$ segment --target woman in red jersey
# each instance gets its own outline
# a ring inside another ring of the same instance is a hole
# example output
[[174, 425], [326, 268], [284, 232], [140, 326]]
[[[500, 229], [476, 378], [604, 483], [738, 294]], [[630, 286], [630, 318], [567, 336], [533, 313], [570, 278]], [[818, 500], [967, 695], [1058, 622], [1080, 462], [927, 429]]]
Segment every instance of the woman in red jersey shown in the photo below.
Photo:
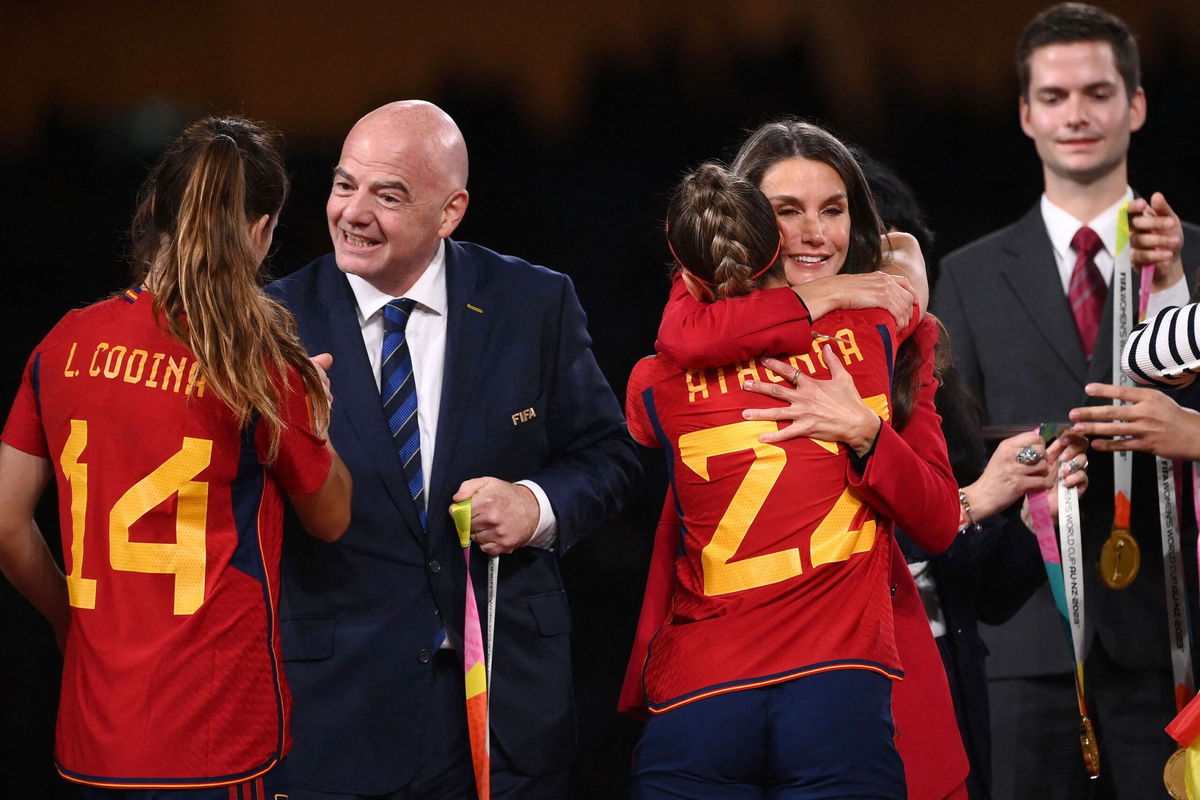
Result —
[[[671, 607], [649, 646], [642, 677], [651, 717], [633, 765], [635, 796], [762, 797], [769, 789], [782, 797], [904, 796], [903, 768], [892, 741], [889, 679], [903, 674], [893, 635], [890, 591], [891, 517], [919, 521], [919, 529], [935, 532], [930, 547], [945, 547], [954, 533], [958, 510], [943, 444], [940, 459], [919, 457], [885, 425], [895, 403], [890, 387], [900, 333], [890, 312], [869, 310], [829, 312], [775, 362], [752, 357], [680, 367], [664, 356], [640, 361], [629, 381], [627, 409], [631, 432], [642, 444], [663, 446], [684, 531], [675, 562]], [[786, 287], [782, 237], [770, 202], [753, 184], [707, 164], [685, 179], [670, 205], [668, 237], [688, 293], [704, 302]], [[849, 412], [843, 434], [834, 439], [781, 438], [777, 422], [745, 419], [741, 385], [748, 380], [778, 383], [809, 378], [831, 379], [839, 389], [867, 399]], [[819, 161], [828, 173], [803, 176], [819, 186], [826, 206], [816, 211], [831, 218], [848, 214], [853, 199], [835, 170]], [[846, 235], [826, 255], [835, 274], [852, 251]], [[893, 488], [899, 474], [905, 475], [906, 491]]]
[[[51, 622], [66, 650], [55, 748], [58, 771], [90, 797], [223, 798], [284, 793], [290, 700], [281, 668], [277, 616], [284, 494], [312, 535], [333, 541], [349, 524], [349, 473], [324, 437], [329, 411], [324, 359], [314, 365], [300, 346], [291, 317], [259, 289], [258, 278], [288, 187], [277, 134], [245, 119], [208, 117], [191, 125], [167, 150], [145, 182], [132, 229], [135, 287], [63, 317], [30, 356], [0, 444], [0, 569]], [[52, 476], [57, 482], [66, 576], [55, 565], [32, 517], [34, 505]]]
[[[874, 269], [879, 265], [879, 251], [865, 234], [877, 238], [879, 226], [856, 166], [832, 136], [804, 123], [776, 123], [760, 129], [741, 150], [737, 164], [769, 195], [783, 234], [783, 249], [791, 283], [814, 280], [803, 289], [769, 289], [723, 303], [700, 305], [676, 285], [660, 331], [659, 350], [686, 362], [694, 371], [725, 358], [743, 361], [763, 351], [777, 352], [809, 337], [815, 324], [796, 296], [802, 296], [816, 317], [840, 305], [877, 305], [880, 276], [830, 277], [840, 272]], [[918, 328], [907, 370], [897, 368], [897, 415], [909, 418], [902, 442], [878, 416], [854, 414], [859, 397], [843, 394], [844, 405], [830, 406], [823, 421], [825, 437], [870, 444], [862, 474], [851, 468], [846, 481], [885, 514], [935, 538], [946, 532], [952, 537], [957, 512], [952, 483], [938, 491], [938, 476], [944, 477], [945, 451], [933, 409], [932, 349], [938, 335], [932, 322]], [[921, 796], [942, 797], [962, 781], [966, 768], [938, 656], [902, 557], [892, 546], [892, 587], [896, 594], [898, 621], [902, 603], [913, 604], [904, 666], [925, 688], [922, 710], [934, 702], [942, 712], [936, 716], [944, 723], [941, 789], [920, 786]], [[672, 770], [686, 775], [690, 765], [679, 762], [648, 764], [643, 743], [637, 766], [639, 791], [650, 797], [664, 786], [659, 780]], [[826, 400], [824, 392], [835, 384], [815, 384], [797, 370], [772, 361], [778, 371], [766, 375], [744, 374], [759, 385], [788, 385], [780, 378], [799, 375], [814, 402]], [[826, 782], [823, 789], [773, 783], [781, 796], [828, 797], [867, 790], [862, 784], [852, 790]], [[690, 789], [681, 790], [675, 775], [667, 780], [671, 791], [684, 791], [684, 796], [705, 796], [704, 779], [690, 775]], [[658, 627], [665, 613], [650, 612], [639, 627], [641, 642]], [[936, 497], [922, 510], [896, 502], [897, 497], [917, 502], [929, 490]], [[640, 701], [627, 683], [622, 705], [629, 711]], [[789, 433], [762, 437], [778, 444], [784, 436], [810, 435], [793, 425]], [[631, 662], [631, 670], [641, 668], [645, 649], [639, 648]], [[847, 769], [860, 762], [836, 753]], [[944, 547], [949, 541], [943, 536], [925, 546]], [[785, 414], [774, 411], [757, 419], [780, 419]], [[674, 547], [655, 547], [671, 558]], [[683, 722], [683, 730], [709, 728]], [[651, 661], [646, 663], [646, 677], [654, 678]], [[827, 291], [840, 282], [842, 296]], [[811, 290], [825, 279], [824, 293]], [[658, 576], [659, 583], [672, 580], [670, 573]], [[652, 571], [665, 561], [660, 555], [652, 565]], [[710, 652], [706, 663], [719, 661]], [[737, 688], [729, 681], [720, 690]], [[725, 755], [737, 749], [721, 746]], [[870, 498], [872, 484], [880, 493]], [[909, 444], [908, 455], [896, 460]], [[726, 784], [716, 793], [725, 797]], [[755, 786], [745, 796], [757, 796]], [[647, 607], [653, 602], [648, 588]]]

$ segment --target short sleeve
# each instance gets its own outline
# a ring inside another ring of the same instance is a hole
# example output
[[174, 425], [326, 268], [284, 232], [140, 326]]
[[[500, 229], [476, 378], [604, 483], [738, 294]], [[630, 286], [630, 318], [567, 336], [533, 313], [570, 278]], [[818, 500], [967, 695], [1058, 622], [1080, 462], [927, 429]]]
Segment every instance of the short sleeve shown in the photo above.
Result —
[[[284, 423], [280, 436], [279, 451], [270, 470], [287, 494], [309, 494], [321, 487], [331, 467], [332, 457], [325, 440], [314, 433], [311, 408], [303, 380], [295, 369], [288, 369], [288, 382], [281, 409]], [[260, 423], [256, 432], [256, 443], [261, 459], [270, 451], [269, 427]]]
[[39, 399], [40, 365], [40, 353], [35, 351], [28, 361], [23, 374], [21, 383], [0, 439], [5, 443], [28, 454], [45, 458], [49, 456], [49, 449], [41, 419]]
[[1200, 304], [1191, 304], [1183, 307], [1167, 307], [1135, 327], [1127, 340], [1121, 359], [1122, 370], [1130, 379], [1140, 384], [1164, 387], [1182, 386], [1193, 382], [1200, 363]]
[[626, 392], [626, 415], [630, 434], [635, 441], [646, 447], [656, 447], [660, 446], [650, 421], [643, 394], [650, 389], [648, 377], [653, 357], [647, 357], [638, 362], [631, 373]]

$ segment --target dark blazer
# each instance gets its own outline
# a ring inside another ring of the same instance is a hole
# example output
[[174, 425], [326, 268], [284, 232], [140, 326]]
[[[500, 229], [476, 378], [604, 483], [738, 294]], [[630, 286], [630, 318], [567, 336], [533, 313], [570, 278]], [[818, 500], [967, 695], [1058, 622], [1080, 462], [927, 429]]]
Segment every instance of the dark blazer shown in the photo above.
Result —
[[[422, 532], [392, 441], [362, 340], [352, 292], [329, 254], [269, 288], [295, 315], [308, 352], [333, 354], [331, 439], [355, 478], [351, 523], [344, 537], [332, 545], [298, 534], [285, 538], [281, 622], [287, 676], [295, 699], [289, 776], [298, 787], [369, 795], [394, 790], [409, 782], [421, 759], [420, 733], [425, 722], [447, 712], [431, 698], [432, 650], [442, 625], [461, 654], [465, 585], [464, 559], [447, 509], [462, 480], [483, 476], [535, 480], [545, 491], [557, 516], [558, 538], [554, 551], [526, 548], [501, 558], [491, 708], [493, 737], [519, 769], [533, 775], [568, 767], [575, 739], [570, 663], [571, 616], [559, 571], [558, 557], [608, 518], [629, 495], [640, 468], [618, 404], [592, 356], [584, 315], [568, 277], [474, 245], [446, 240], [448, 324], [443, 391], [428, 501], [428, 532]], [[475, 549], [471, 567], [482, 613], [486, 603], [484, 557]]]
[[[1111, 327], [1113, 304], [1110, 293], [1091, 363], [1084, 358], [1069, 306], [1063, 290], [1038, 204], [1018, 221], [946, 256], [931, 307], [948, 328], [957, 368], [982, 402], [987, 423], [1032, 426], [1040, 422], [1066, 422], [1069, 409], [1094, 402], [1082, 390], [1087, 381], [1112, 382]], [[1131, 528], [1142, 549], [1141, 574], [1127, 590], [1113, 591], [1100, 582], [1095, 565], [1112, 523], [1112, 461], [1108, 454], [1089, 452], [1090, 487], [1080, 503], [1083, 516], [1087, 645], [1098, 635], [1115, 662], [1132, 669], [1169, 668], [1157, 500], [1152, 456], [1135, 454]], [[1047, 586], [1042, 586], [1010, 621], [999, 627], [985, 627], [982, 635], [989, 649], [988, 677], [1022, 677], [1071, 672], [1072, 654]], [[1200, 253], [1200, 228], [1185, 223], [1184, 265], [1189, 287], [1193, 286]]]

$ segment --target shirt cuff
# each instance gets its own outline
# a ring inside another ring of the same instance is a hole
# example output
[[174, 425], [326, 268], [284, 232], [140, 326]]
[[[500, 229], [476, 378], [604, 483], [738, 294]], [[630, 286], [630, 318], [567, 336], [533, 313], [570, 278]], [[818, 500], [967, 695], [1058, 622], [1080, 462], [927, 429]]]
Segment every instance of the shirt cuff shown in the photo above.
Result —
[[1146, 319], [1150, 319], [1161, 310], [1170, 306], [1184, 306], [1191, 300], [1186, 278], [1182, 278], [1171, 286], [1160, 291], [1150, 293], [1147, 304]]
[[548, 498], [544, 491], [537, 483], [527, 480], [520, 480], [515, 483], [528, 488], [536, 498], [539, 506], [539, 520], [533, 535], [525, 546], [547, 550], [551, 549], [557, 542], [557, 520]]
[[876, 450], [882, 428], [884, 423], [881, 420], [879, 429], [877, 430], [876, 435], [866, 453], [861, 456], [852, 448], [846, 445], [850, 466], [861, 477], [865, 472], [870, 458]]

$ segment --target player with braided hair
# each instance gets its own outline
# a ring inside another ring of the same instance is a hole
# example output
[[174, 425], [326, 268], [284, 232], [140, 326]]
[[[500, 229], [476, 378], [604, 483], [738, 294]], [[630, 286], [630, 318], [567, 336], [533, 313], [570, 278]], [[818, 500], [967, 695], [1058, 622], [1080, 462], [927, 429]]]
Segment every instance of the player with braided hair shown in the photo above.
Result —
[[673, 268], [677, 270], [694, 295], [723, 298], [744, 295], [758, 287], [761, 279], [777, 284], [782, 276], [782, 268], [778, 261], [780, 238], [768, 204], [757, 188], [714, 162], [707, 162], [684, 178], [672, 199], [668, 215], [668, 244], [676, 260]]
[[[893, 315], [881, 309], [829, 311], [777, 362], [751, 357], [730, 364], [682, 368], [660, 354], [636, 364], [628, 386], [627, 411], [631, 433], [642, 445], [663, 447], [682, 530], [676, 550], [670, 607], [648, 648], [642, 674], [650, 720], [634, 761], [635, 796], [762, 797], [767, 787], [785, 797], [904, 796], [903, 770], [892, 740], [889, 679], [902, 674], [893, 636], [889, 575], [892, 518], [922, 513], [913, 504], [940, 510], [928, 494], [944, 494], [953, 515], [953, 487], [942, 446], [942, 468], [904, 497], [878, 491], [869, 476], [912, 469], [914, 455], [871, 457], [872, 471], [864, 467], [891, 415], [890, 380], [900, 333]], [[755, 184], [709, 162], [684, 178], [669, 205], [667, 238], [683, 285], [699, 302], [733, 302], [787, 285], [776, 209]], [[839, 442], [783, 437], [774, 419], [745, 419], [744, 381], [783, 385], [814, 379], [849, 401], [838, 408], [858, 416], [847, 426], [862, 433]], [[830, 194], [818, 212], [834, 219], [848, 212], [845, 188]], [[954, 531], [952, 516], [947, 525], [933, 524], [923, 530], [947, 530], [943, 548]]]

